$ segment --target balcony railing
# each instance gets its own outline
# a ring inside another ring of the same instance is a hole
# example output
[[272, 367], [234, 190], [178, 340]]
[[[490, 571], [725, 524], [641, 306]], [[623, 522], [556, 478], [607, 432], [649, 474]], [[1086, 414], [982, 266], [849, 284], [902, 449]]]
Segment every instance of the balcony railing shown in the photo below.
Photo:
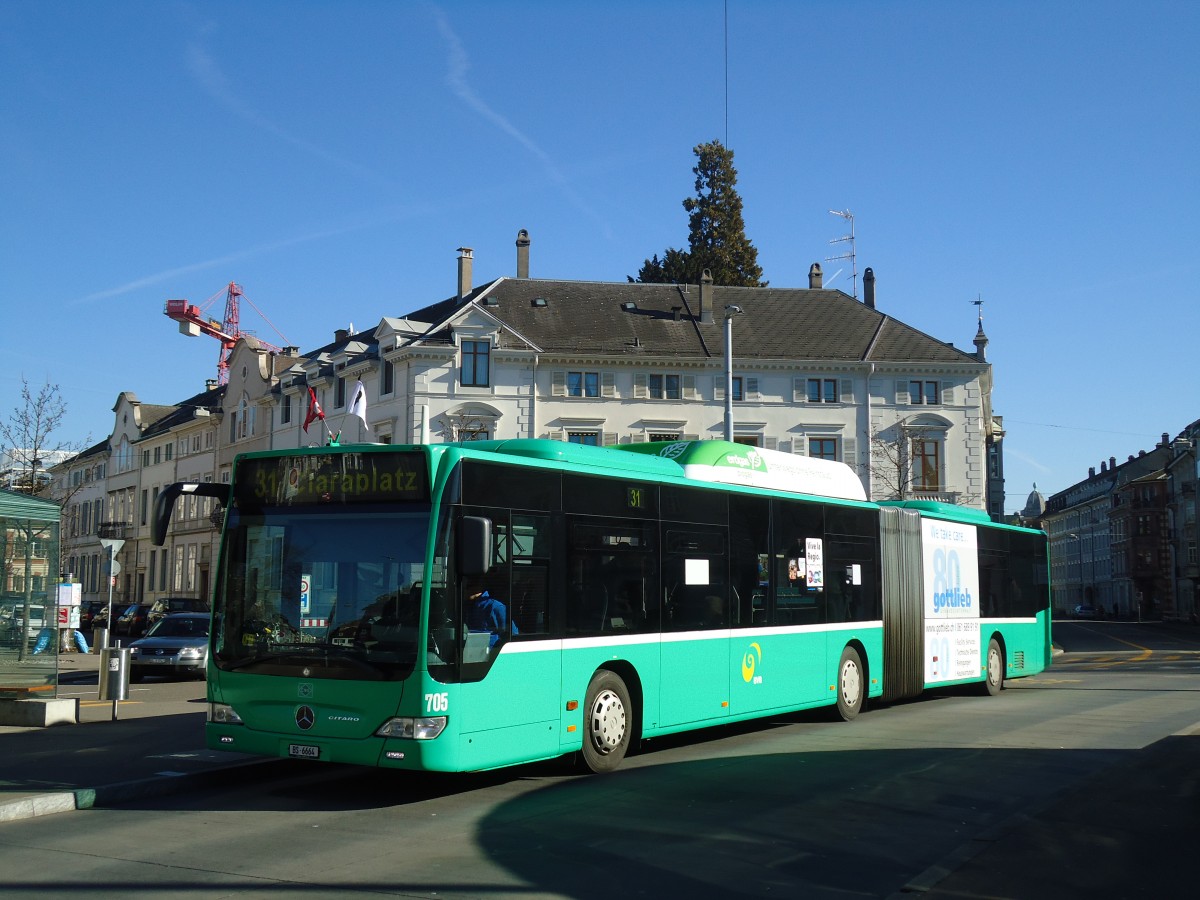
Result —
[[958, 504], [961, 493], [953, 491], [911, 491], [905, 497], [905, 499], [925, 501], [933, 501], [954, 504]]
[[98, 537], [102, 539], [122, 540], [126, 539], [129, 527], [127, 523], [119, 522], [101, 522], [98, 527], [97, 532]]

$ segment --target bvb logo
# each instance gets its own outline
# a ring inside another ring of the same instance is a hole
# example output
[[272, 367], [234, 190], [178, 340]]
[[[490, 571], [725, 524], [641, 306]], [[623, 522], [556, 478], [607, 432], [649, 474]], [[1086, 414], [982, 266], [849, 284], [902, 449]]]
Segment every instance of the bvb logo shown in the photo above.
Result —
[[756, 668], [761, 661], [762, 656], [760, 646], [757, 642], [753, 642], [743, 658], [742, 665], [742, 676], [745, 682], [749, 683], [756, 680], [755, 677]]

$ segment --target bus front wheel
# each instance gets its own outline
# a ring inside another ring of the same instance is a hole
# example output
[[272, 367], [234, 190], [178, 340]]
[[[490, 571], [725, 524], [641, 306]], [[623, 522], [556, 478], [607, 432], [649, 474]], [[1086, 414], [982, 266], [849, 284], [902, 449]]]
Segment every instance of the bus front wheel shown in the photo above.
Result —
[[627, 687], [619, 676], [609, 670], [600, 670], [593, 676], [586, 693], [583, 750], [583, 762], [589, 770], [598, 774], [608, 773], [619, 767], [629, 747], [632, 728], [632, 705]]
[[997, 696], [1003, 688], [1004, 674], [1004, 658], [1003, 653], [997, 640], [993, 637], [989, 642], [986, 659], [986, 674], [983, 689], [987, 696]]
[[845, 722], [854, 719], [862, 710], [866, 694], [865, 674], [860, 654], [855, 648], [847, 646], [842, 653], [837, 672], [837, 713]]

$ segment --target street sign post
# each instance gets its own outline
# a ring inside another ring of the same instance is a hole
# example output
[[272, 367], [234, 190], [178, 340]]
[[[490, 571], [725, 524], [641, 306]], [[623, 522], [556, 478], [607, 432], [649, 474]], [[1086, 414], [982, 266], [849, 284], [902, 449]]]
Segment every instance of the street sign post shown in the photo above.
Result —
[[[112, 608], [112, 597], [116, 574], [120, 571], [120, 565], [115, 558], [116, 554], [123, 546], [125, 542], [123, 539], [107, 538], [101, 538], [100, 542], [109, 552], [109, 583], [107, 609], [106, 632], [105, 642], [107, 646], [108, 636], [113, 634]], [[98, 647], [97, 649], [107, 649]]]

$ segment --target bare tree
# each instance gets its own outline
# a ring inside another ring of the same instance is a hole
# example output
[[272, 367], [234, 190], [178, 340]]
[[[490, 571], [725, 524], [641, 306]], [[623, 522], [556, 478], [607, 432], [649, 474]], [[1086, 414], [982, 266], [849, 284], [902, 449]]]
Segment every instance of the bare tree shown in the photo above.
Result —
[[480, 440], [488, 437], [488, 428], [482, 417], [465, 413], [445, 413], [439, 417], [442, 429], [443, 440], [448, 443]]
[[[53, 441], [52, 435], [62, 424], [67, 408], [57, 385], [46, 383], [35, 394], [26, 379], [22, 378], [21, 400], [7, 422], [0, 422], [0, 451], [5, 462], [5, 485], [8, 489], [62, 504], [68, 498], [51, 496], [53, 478], [50, 468], [80, 451], [87, 444], [73, 445]], [[23, 597], [18, 659], [24, 659], [28, 649], [27, 635], [30, 627], [30, 609], [33, 604], [35, 561], [47, 556], [58, 547], [51, 540], [54, 532], [47, 523], [30, 519], [14, 519], [5, 524], [3, 552], [0, 556], [0, 583], [8, 585], [12, 576], [20, 572]], [[57, 559], [45, 559], [45, 578], [57, 573]]]
[[901, 423], [895, 423], [889, 428], [866, 434], [869, 450], [867, 466], [872, 498], [879, 500], [890, 500], [907, 499], [912, 484], [911, 457]]
[[[942, 431], [937, 428], [926, 428], [901, 421], [873, 433], [867, 432], [869, 459], [866, 466], [871, 486], [872, 500], [904, 500], [913, 499], [924, 491], [914, 485], [914, 442], [933, 439]], [[974, 506], [981, 501], [981, 495], [969, 494], [960, 490], [955, 495], [957, 504]], [[937, 493], [950, 493], [945, 490]]]

